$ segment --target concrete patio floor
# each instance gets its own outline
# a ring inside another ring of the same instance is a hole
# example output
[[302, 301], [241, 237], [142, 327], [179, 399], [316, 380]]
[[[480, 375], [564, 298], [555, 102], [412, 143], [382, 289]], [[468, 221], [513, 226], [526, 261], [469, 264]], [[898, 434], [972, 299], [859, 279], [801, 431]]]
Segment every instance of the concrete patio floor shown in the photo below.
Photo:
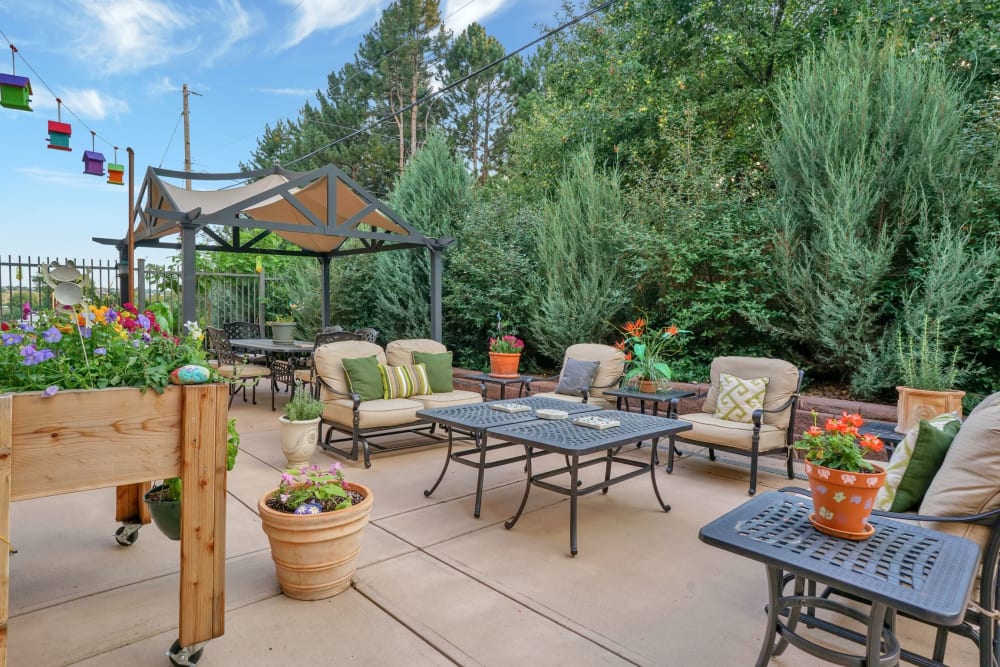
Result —
[[[427, 665], [751, 665], [756, 659], [764, 626], [765, 575], [761, 565], [700, 543], [698, 528], [747, 500], [748, 471], [742, 466], [708, 462], [697, 449], [679, 461], [672, 476], [657, 468], [659, 487], [672, 512], [661, 512], [645, 475], [580, 500], [578, 557], [569, 557], [568, 499], [541, 489], [532, 490], [527, 510], [512, 531], [502, 525], [519, 504], [525, 481], [521, 465], [488, 469], [481, 518], [472, 517], [475, 469], [453, 464], [433, 498], [423, 496], [440, 471], [446, 449], [436, 446], [376, 457], [370, 470], [355, 462], [345, 464], [345, 476], [371, 487], [376, 497], [353, 588], [333, 598], [315, 602], [292, 601], [279, 593], [267, 542], [255, 510], [258, 497], [276, 485], [284, 462], [277, 439], [277, 418], [264, 387], [255, 406], [236, 399], [231, 410], [242, 436], [242, 451], [228, 479], [226, 634], [208, 643], [199, 664], [207, 667], [290, 664]], [[177, 637], [179, 548], [149, 525], [133, 546], [121, 548], [115, 540], [113, 488], [14, 503], [11, 539], [18, 552], [11, 560], [8, 664], [12, 666], [103, 665], [169, 665], [165, 652]], [[933, 635], [925, 626], [900, 618], [898, 633], [904, 647], [926, 652]], [[947, 657], [950, 665], [976, 665], [976, 652], [971, 642], [953, 636]], [[760, 475], [758, 494], [791, 484], [775, 459]], [[824, 664], [791, 647], [771, 664], [791, 666]], [[536, 459], [536, 470], [561, 463], [552, 456]], [[337, 459], [318, 451], [313, 461], [325, 466]], [[648, 458], [648, 447], [628, 455]]]

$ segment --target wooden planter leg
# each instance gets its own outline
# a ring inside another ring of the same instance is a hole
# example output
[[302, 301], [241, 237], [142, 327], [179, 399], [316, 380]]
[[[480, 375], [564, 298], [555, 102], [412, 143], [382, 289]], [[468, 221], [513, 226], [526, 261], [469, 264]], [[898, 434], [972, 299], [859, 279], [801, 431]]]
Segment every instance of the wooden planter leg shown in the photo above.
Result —
[[222, 635], [224, 630], [226, 459], [228, 414], [227, 388], [223, 385], [191, 385], [184, 387], [181, 435], [182, 459], [181, 472], [182, 490], [180, 596], [179, 647], [188, 648]]
[[12, 429], [13, 417], [13, 399], [11, 395], [0, 396], [0, 535], [6, 543], [0, 542], [0, 667], [6, 665], [9, 579], [11, 477]]
[[151, 482], [123, 485], [116, 487], [116, 508], [115, 521], [144, 524], [150, 523], [150, 516], [148, 508], [143, 501], [143, 496], [152, 486]]

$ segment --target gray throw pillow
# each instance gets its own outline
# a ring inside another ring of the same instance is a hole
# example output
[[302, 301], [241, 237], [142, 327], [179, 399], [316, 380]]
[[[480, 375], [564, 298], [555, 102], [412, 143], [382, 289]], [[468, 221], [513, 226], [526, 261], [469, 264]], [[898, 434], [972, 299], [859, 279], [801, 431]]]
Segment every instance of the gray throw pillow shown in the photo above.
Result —
[[561, 378], [556, 388], [555, 393], [578, 396], [591, 385], [600, 365], [600, 361], [584, 361], [570, 358], [566, 360]]

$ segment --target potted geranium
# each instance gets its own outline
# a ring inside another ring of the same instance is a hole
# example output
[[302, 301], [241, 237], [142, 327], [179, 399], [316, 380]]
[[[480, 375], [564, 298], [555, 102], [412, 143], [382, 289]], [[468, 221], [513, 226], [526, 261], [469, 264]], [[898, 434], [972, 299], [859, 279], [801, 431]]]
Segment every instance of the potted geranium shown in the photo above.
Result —
[[315, 465], [289, 469], [282, 475], [279, 487], [267, 492], [259, 499], [258, 508], [264, 530], [268, 538], [279, 584], [285, 596], [302, 600], [315, 600], [333, 596], [346, 589], [356, 568], [356, 559], [360, 549], [361, 532], [368, 522], [374, 496], [369, 488], [358, 483], [345, 481], [339, 463], [335, 463], [326, 471]]
[[815, 511], [808, 519], [821, 532], [853, 540], [865, 539], [874, 533], [874, 528], [867, 523], [876, 495], [885, 482], [885, 469], [863, 458], [867, 453], [883, 451], [883, 441], [871, 434], [860, 435], [859, 430], [864, 421], [860, 414], [843, 412], [841, 418], [828, 418], [822, 428], [818, 424], [818, 413], [812, 411], [814, 423], [793, 446], [804, 452], [806, 473], [810, 483]]
[[524, 349], [524, 342], [515, 335], [516, 331], [504, 324], [501, 314], [497, 313], [497, 320], [494, 333], [489, 339], [490, 375], [500, 378], [519, 378], [519, 364], [521, 355]]
[[622, 382], [637, 384], [641, 392], [652, 393], [658, 390], [661, 382], [669, 382], [673, 377], [672, 371], [666, 360], [680, 349], [683, 342], [681, 335], [691, 333], [672, 325], [661, 329], [648, 324], [646, 318], [641, 317], [628, 322], [617, 331], [624, 337], [614, 346], [625, 353], [626, 371]]
[[281, 448], [286, 458], [288, 467], [296, 468], [309, 462], [317, 446], [319, 431], [319, 422], [324, 409], [324, 402], [314, 398], [306, 390], [299, 390], [285, 406], [283, 415], [279, 418]]
[[922, 419], [930, 419], [938, 415], [953, 412], [961, 417], [964, 391], [955, 390], [955, 386], [961, 373], [958, 367], [958, 348], [949, 353], [942, 349], [940, 323], [935, 321], [932, 332], [930, 319], [925, 317], [921, 334], [917, 336], [908, 336], [905, 341], [900, 330], [897, 335], [897, 346], [899, 370], [902, 384], [896, 387], [898, 392], [896, 432], [906, 433]]

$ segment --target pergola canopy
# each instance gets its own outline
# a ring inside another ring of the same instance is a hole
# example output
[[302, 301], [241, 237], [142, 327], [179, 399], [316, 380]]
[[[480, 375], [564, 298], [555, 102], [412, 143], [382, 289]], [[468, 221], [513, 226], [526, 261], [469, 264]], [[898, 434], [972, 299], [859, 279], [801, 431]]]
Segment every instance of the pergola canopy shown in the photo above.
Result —
[[[323, 324], [329, 324], [329, 262], [332, 257], [389, 250], [427, 248], [431, 255], [431, 336], [441, 339], [441, 250], [454, 243], [454, 239], [427, 237], [332, 164], [307, 172], [291, 172], [276, 165], [269, 169], [241, 173], [211, 174], [148, 168], [131, 214], [129, 239], [99, 239], [95, 241], [116, 245], [132, 267], [134, 247], [182, 249], [183, 318], [194, 320], [194, 250], [314, 256], [323, 262]], [[219, 189], [187, 189], [164, 179], [185, 179], [199, 183], [207, 181], [246, 181], [245, 185]], [[296, 246], [298, 250], [262, 248], [259, 242], [273, 232]], [[219, 233], [216, 227], [233, 227], [231, 239]], [[247, 238], [241, 229], [264, 230]], [[174, 234], [181, 234], [180, 243], [163, 240]], [[203, 232], [202, 242], [198, 243], [198, 232]]]

